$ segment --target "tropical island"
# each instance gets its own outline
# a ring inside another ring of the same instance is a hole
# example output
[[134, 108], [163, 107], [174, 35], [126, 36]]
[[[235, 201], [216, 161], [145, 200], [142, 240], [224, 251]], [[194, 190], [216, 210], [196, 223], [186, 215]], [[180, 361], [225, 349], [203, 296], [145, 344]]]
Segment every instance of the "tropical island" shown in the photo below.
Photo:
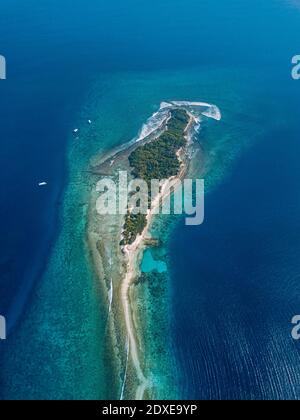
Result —
[[[181, 109], [171, 110], [165, 131], [159, 137], [148, 143], [135, 149], [129, 156], [129, 162], [132, 169], [132, 174], [134, 178], [138, 178], [146, 181], [148, 185], [149, 197], [151, 197], [151, 180], [155, 179], [162, 180], [167, 180], [179, 174], [181, 164], [178, 154], [180, 150], [186, 146], [187, 142], [185, 135], [185, 131], [191, 118], [185, 110]], [[122, 246], [131, 244], [136, 240], [137, 236], [142, 234], [147, 224], [147, 217], [143, 214], [133, 214], [129, 210], [125, 219], [123, 237], [121, 244]]]
[[[147, 350], [141, 334], [146, 319], [140, 319], [135, 289], [139, 283], [141, 259], [146, 248], [158, 246], [159, 238], [152, 238], [149, 232], [158, 207], [172, 193], [167, 186], [171, 180], [174, 187], [187, 175], [193, 155], [191, 150], [194, 146], [192, 140], [195, 129], [199, 123], [199, 115], [186, 103], [169, 103], [163, 105], [158, 113], [159, 123], [143, 137], [105, 155], [100, 157], [98, 162], [91, 169], [96, 184], [101, 177], [108, 177], [117, 182], [119, 171], [126, 171], [130, 180], [141, 179], [148, 184], [148, 209], [146, 214], [134, 214], [129, 207], [124, 214], [115, 214], [99, 215], [96, 210], [97, 188], [93, 189], [89, 207], [88, 240], [90, 252], [94, 267], [108, 301], [108, 333], [107, 342], [109, 358], [107, 363], [111, 363], [112, 348], [115, 356], [111, 376], [112, 386], [120, 389], [120, 399], [140, 399], [153, 397], [155, 391], [147, 363]], [[200, 107], [201, 114], [217, 119], [220, 117], [219, 110], [212, 105], [204, 103], [190, 103], [195, 107]], [[151, 190], [151, 179], [163, 180], [154, 198]]]

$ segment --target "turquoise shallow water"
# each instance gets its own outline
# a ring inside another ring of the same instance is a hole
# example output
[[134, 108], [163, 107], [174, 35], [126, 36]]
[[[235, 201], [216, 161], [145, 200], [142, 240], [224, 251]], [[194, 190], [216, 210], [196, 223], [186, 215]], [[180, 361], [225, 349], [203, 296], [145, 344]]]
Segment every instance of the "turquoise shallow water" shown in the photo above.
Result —
[[[11, 30], [3, 31], [3, 43], [7, 43], [7, 55], [23, 75], [13, 72], [18, 84], [6, 85], [5, 96], [13, 101], [1, 115], [5, 116], [5, 149], [1, 155], [6, 180], [25, 178], [28, 191], [40, 176], [46, 176], [55, 187], [43, 198], [19, 195], [24, 211], [13, 212], [15, 199], [8, 200], [2, 218], [1, 309], [9, 308], [16, 327], [6, 344], [1, 343], [1, 395], [5, 398], [119, 398], [120, 390], [114, 382], [106, 332], [107, 301], [92, 270], [85, 242], [87, 199], [92, 184], [87, 170], [91, 158], [103, 151], [131, 140], [163, 100], [202, 100], [217, 104], [223, 113], [223, 121], [204, 126], [200, 136], [208, 167], [206, 185], [211, 194], [207, 210], [208, 226], [189, 234], [181, 225], [169, 243], [170, 232], [175, 228], [173, 220], [158, 220], [152, 230], [162, 241], [161, 249], [146, 254], [147, 281], [138, 286], [140, 313], [148, 321], [144, 332], [147, 366], [157, 387], [154, 397], [253, 398], [297, 397], [296, 381], [299, 375], [298, 347], [289, 341], [289, 318], [299, 310], [296, 260], [299, 255], [296, 238], [298, 205], [294, 199], [299, 175], [295, 161], [298, 151], [295, 133], [298, 129], [299, 87], [290, 77], [290, 59], [298, 50], [299, 11], [288, 2], [235, 1], [219, 2], [189, 0], [182, 2], [171, 1], [144, 3], [130, 0], [128, 4], [118, 1], [112, 5], [92, 1], [87, 5], [75, 0], [71, 8], [57, 1], [39, 6], [14, 0], [3, 6], [8, 23], [16, 16], [13, 37]], [[238, 203], [264, 203], [264, 196], [274, 210], [273, 214], [258, 208], [264, 220], [254, 228], [253, 218], [240, 218], [245, 210]], [[290, 211], [277, 205], [278, 186], [285, 191], [285, 202], [290, 203]], [[14, 197], [24, 189], [9, 182], [5, 196]], [[56, 240], [50, 254], [46, 226]], [[12, 174], [7, 162], [20, 155]], [[263, 249], [257, 245], [265, 239], [274, 245]], [[81, 128], [78, 141], [70, 132], [75, 127]], [[29, 45], [30, 60], [24, 60], [24, 45]], [[231, 228], [221, 230], [223, 217]], [[270, 323], [261, 323], [255, 310]], [[13, 302], [17, 291], [21, 290], [21, 299]], [[49, 131], [49, 137], [44, 134], [49, 126], [60, 127]], [[25, 263], [30, 275], [23, 276]], [[158, 267], [164, 270], [159, 274], [152, 270]], [[27, 34], [20, 43], [20, 32]], [[249, 180], [258, 171], [255, 181]], [[282, 173], [286, 182], [280, 183]]]
[[144, 254], [143, 259], [141, 264], [141, 268], [142, 272], [147, 273], [151, 272], [156, 271], [159, 273], [163, 273], [167, 271], [167, 266], [165, 262], [164, 261], [156, 260], [154, 259], [152, 254], [150, 250], [147, 250]]
[[[106, 308], [107, 300], [100, 295], [95, 278], [91, 270], [89, 257], [86, 250], [85, 239], [87, 201], [88, 193], [91, 187], [87, 170], [90, 160], [102, 151], [127, 141], [136, 136], [142, 125], [150, 115], [157, 110], [162, 100], [183, 99], [197, 100], [202, 99], [221, 105], [228, 125], [230, 117], [233, 125], [231, 133], [217, 126], [219, 155], [214, 149], [212, 155], [214, 159], [222, 155], [224, 148], [227, 152], [227, 160], [221, 159], [221, 174], [252, 136], [241, 139], [231, 135], [236, 130], [242, 131], [241, 123], [236, 120], [232, 106], [236, 106], [241, 114], [241, 107], [250, 106], [247, 102], [243, 103], [239, 97], [244, 88], [235, 81], [235, 70], [224, 70], [212, 73], [211, 69], [194, 69], [189, 71], [129, 72], [103, 76], [100, 80], [92, 84], [74, 126], [80, 127], [79, 139], [69, 136], [69, 182], [64, 197], [64, 203], [61, 216], [61, 226], [60, 234], [45, 274], [33, 297], [33, 302], [26, 315], [25, 320], [20, 331], [11, 338], [9, 344], [9, 351], [6, 355], [4, 376], [6, 396], [17, 395], [24, 397], [31, 388], [30, 396], [34, 398], [59, 398], [66, 397], [92, 398], [109, 397], [111, 392], [119, 394], [119, 389], [113, 391], [112, 387], [107, 386], [107, 372], [111, 372], [106, 357], [107, 338], [105, 334]], [[233, 81], [229, 88], [219, 93], [225, 75]], [[74, 363], [74, 353], [77, 353], [78, 362]], [[93, 121], [92, 127], [87, 124], [88, 118]], [[42, 342], [45, 351], [38, 352]], [[30, 359], [34, 348], [35, 360]], [[250, 117], [251, 123], [256, 124], [255, 118]], [[207, 83], [213, 78], [214, 82], [213, 86]], [[167, 338], [159, 335], [158, 339], [167, 340]], [[159, 305], [159, 299], [156, 299], [154, 305]], [[167, 311], [162, 317], [162, 321], [167, 315]], [[53, 356], [62, 353], [63, 357]], [[151, 354], [155, 361], [155, 353]]]
[[[121, 390], [109, 386], [111, 369], [107, 357], [107, 338], [105, 334], [106, 298], [100, 295], [95, 277], [91, 271], [89, 258], [85, 250], [85, 226], [87, 195], [91, 187], [86, 171], [90, 159], [101, 151], [129, 140], [137, 134], [142, 124], [158, 107], [161, 101], [174, 99], [205, 100], [218, 104], [223, 113], [222, 123], [213, 123], [203, 128], [203, 140], [209, 164], [213, 169], [207, 178], [207, 185], [213, 187], [229, 173], [236, 159], [263, 136], [270, 127], [286, 124], [284, 119], [273, 121], [274, 112], [280, 112], [281, 107], [276, 100], [265, 99], [268, 86], [263, 85], [264, 76], [244, 69], [243, 80], [236, 78], [236, 70], [228, 68], [216, 70], [197, 68], [191, 70], [132, 73], [128, 72], [110, 76], [104, 75], [103, 79], [92, 85], [76, 125], [80, 128], [79, 140], [70, 137], [69, 156], [69, 184], [65, 194], [63, 212], [61, 217], [62, 229], [46, 272], [33, 297], [33, 303], [19, 332], [10, 341], [10, 352], [6, 354], [3, 378], [5, 396], [29, 396], [35, 398], [99, 398], [116, 397]], [[146, 341], [150, 350], [148, 363], [154, 373], [153, 380], [161, 391], [154, 396], [167, 398], [166, 391], [180, 376], [180, 366], [173, 367], [171, 373], [168, 366], [172, 352], [171, 338], [173, 329], [169, 327], [171, 307], [168, 293], [173, 290], [172, 281], [165, 276], [155, 287], [151, 284], [140, 291], [140, 296], [147, 299], [148, 325]], [[161, 239], [168, 238], [168, 224], [164, 219], [159, 228]], [[164, 264], [160, 256], [152, 256], [156, 260]], [[88, 117], [94, 122], [90, 128], [87, 123]], [[168, 253], [166, 244], [160, 255]], [[254, 102], [253, 90], [256, 94]]]

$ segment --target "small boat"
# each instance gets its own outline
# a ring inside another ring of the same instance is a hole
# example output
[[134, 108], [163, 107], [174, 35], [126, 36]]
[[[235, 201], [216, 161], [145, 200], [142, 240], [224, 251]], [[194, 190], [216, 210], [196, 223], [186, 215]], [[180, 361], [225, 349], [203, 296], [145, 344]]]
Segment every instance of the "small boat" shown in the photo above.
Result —
[[38, 185], [40, 187], [48, 185], [47, 184], [47, 182], [40, 182]]
[[73, 134], [74, 132], [75, 134], [79, 132], [79, 128], [78, 130], [77, 128], [73, 130]]
[[87, 123], [92, 124], [92, 121], [90, 120], [87, 121], [89, 122]]

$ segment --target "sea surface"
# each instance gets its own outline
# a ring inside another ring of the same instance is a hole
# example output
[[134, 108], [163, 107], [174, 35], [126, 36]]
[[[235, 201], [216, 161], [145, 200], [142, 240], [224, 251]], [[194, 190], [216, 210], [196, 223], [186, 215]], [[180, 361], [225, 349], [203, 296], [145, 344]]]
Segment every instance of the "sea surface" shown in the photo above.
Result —
[[[144, 256], [142, 269], [156, 279], [144, 293], [149, 299], [145, 307], [150, 315], [147, 342], [158, 397], [221, 399], [300, 399], [300, 346], [291, 337], [291, 318], [300, 312], [300, 217], [299, 124], [300, 82], [291, 79], [291, 58], [299, 53], [300, 6], [298, 0], [217, 0], [166, 0], [64, 1], [3, 0], [0, 6], [0, 53], [7, 59], [7, 81], [0, 81], [0, 166], [2, 175], [0, 193], [0, 314], [5, 315], [8, 323], [8, 340], [0, 342], [0, 399], [88, 399], [119, 398], [120, 392], [110, 376], [112, 360], [108, 357], [106, 323], [107, 306], [92, 268], [86, 243], [87, 205], [91, 182], [88, 172], [90, 160], [100, 153], [135, 138], [144, 123], [159, 107], [161, 100], [206, 101], [217, 105], [222, 111], [222, 121], [204, 125], [198, 136], [207, 161], [205, 223], [197, 228], [186, 227], [183, 221], [158, 226], [162, 241], [162, 248]], [[43, 190], [37, 186], [42, 180], [49, 183]], [[79, 127], [78, 137], [71, 132]]]

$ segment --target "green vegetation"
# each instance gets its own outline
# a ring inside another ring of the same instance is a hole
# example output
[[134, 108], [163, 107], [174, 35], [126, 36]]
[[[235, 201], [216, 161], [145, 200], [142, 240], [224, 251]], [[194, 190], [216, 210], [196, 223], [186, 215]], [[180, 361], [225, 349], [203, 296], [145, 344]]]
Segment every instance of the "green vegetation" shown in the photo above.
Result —
[[[139, 147], [132, 152], [129, 157], [129, 162], [132, 169], [132, 173], [135, 178], [139, 178], [145, 180], [148, 184], [150, 195], [150, 185], [152, 179], [164, 180], [177, 175], [180, 169], [180, 162], [178, 158], [177, 153], [180, 149], [186, 145], [184, 133], [189, 121], [189, 116], [185, 110], [177, 109], [171, 111], [171, 114], [166, 131], [159, 137], [151, 142]], [[134, 215], [128, 212], [125, 219], [124, 230], [124, 238], [121, 242], [121, 246], [132, 244], [138, 235], [142, 233], [147, 223], [146, 215], [140, 214]]]
[[138, 235], [142, 233], [146, 226], [147, 222], [146, 215], [142, 214], [133, 214], [128, 212], [125, 219], [124, 230], [123, 235], [123, 239], [121, 242], [121, 246], [129, 244], [129, 245], [133, 243]]
[[167, 130], [157, 139], [147, 144], [137, 148], [129, 157], [130, 166], [134, 169], [132, 172], [135, 177], [145, 180], [149, 185], [151, 180], [152, 179], [167, 179], [178, 174], [180, 167], [180, 163], [176, 152], [185, 145], [184, 131], [188, 123], [189, 118], [187, 112], [181, 109], [171, 110], [171, 117], [168, 123]]

